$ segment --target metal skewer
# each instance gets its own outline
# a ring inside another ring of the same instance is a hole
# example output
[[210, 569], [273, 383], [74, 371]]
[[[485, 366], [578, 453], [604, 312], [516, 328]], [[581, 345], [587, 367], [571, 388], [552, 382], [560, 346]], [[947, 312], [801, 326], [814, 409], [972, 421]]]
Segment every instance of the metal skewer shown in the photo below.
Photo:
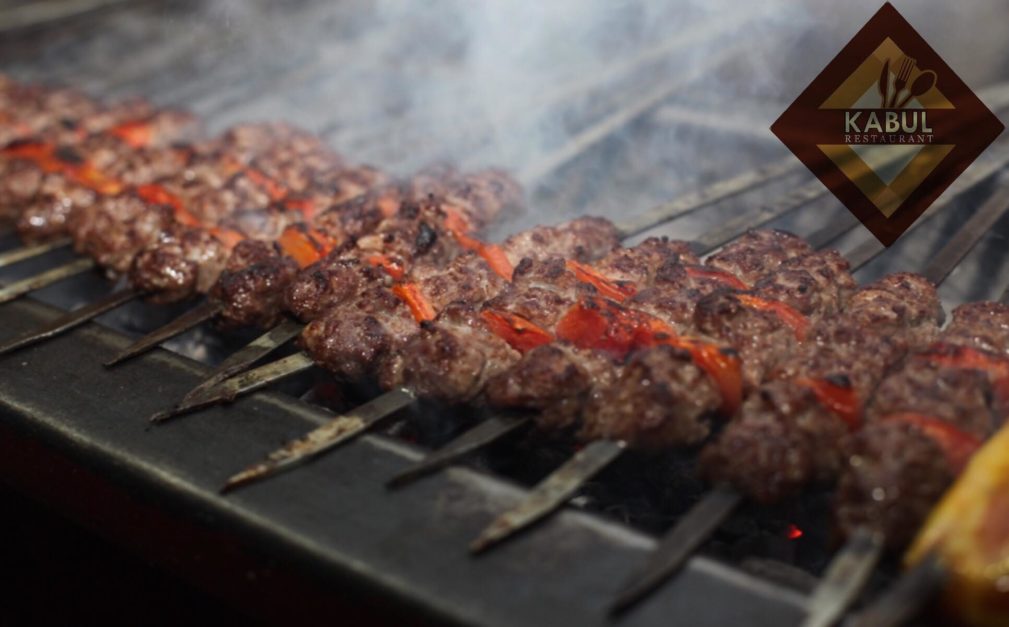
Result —
[[96, 265], [94, 261], [88, 258], [80, 258], [43, 272], [36, 275], [10, 284], [0, 289], [0, 304], [7, 303], [33, 291], [43, 288], [63, 280], [93, 269]]
[[[506, 512], [494, 520], [470, 545], [471, 552], [480, 553], [512, 536], [516, 529], [524, 529], [547, 516], [574, 495], [574, 491], [586, 480], [592, 477], [615, 460], [626, 447], [626, 443], [619, 441], [596, 441], [587, 445], [547, 479], [541, 483], [523, 499], [522, 505]], [[576, 484], [567, 477], [578, 477], [581, 481]]]
[[226, 380], [210, 389], [206, 394], [192, 396], [189, 402], [152, 416], [150, 420], [153, 424], [164, 422], [171, 418], [222, 402], [229, 402], [240, 396], [253, 392], [282, 379], [310, 369], [316, 365], [308, 355], [299, 352], [279, 360], [269, 363]]
[[226, 492], [273, 475], [283, 470], [305, 461], [324, 451], [343, 444], [413, 403], [415, 399], [412, 393], [402, 388], [387, 393], [357, 408], [354, 412], [336, 417], [303, 437], [270, 454], [264, 462], [252, 466], [232, 476], [220, 491]]
[[622, 591], [611, 608], [611, 614], [618, 614], [628, 609], [663, 584], [668, 575], [663, 565], [671, 563], [684, 563], [707, 539], [714, 530], [721, 525], [742, 501], [742, 496], [734, 490], [724, 487], [717, 487], [711, 491], [688, 512], [680, 522], [655, 551], [654, 557], [644, 571], [634, 579], [633, 583]]
[[946, 572], [937, 556], [930, 555], [899, 579], [897, 583], [865, 610], [855, 616], [851, 623], [851, 627], [896, 627], [907, 622], [920, 610], [923, 599], [927, 599], [936, 590], [941, 587], [946, 577]]
[[0, 254], [0, 269], [14, 264], [49, 252], [61, 248], [68, 247], [71, 243], [70, 238], [62, 238], [52, 241], [39, 244], [20, 247]]
[[884, 547], [882, 536], [867, 529], [858, 529], [831, 563], [821, 581], [810, 598], [807, 615], [801, 627], [829, 627], [837, 622], [849, 606], [857, 597], [871, 575]]
[[142, 337], [104, 364], [107, 367], [111, 367], [149, 350], [169, 339], [185, 332], [213, 318], [220, 310], [219, 305], [210, 301], [206, 301], [176, 318], [171, 322]]
[[212, 397], [216, 388], [227, 380], [249, 369], [253, 364], [296, 337], [302, 332], [303, 325], [293, 320], [286, 319], [221, 362], [202, 382], [191, 390], [175, 405], [152, 416], [151, 422], [164, 422], [171, 418], [208, 405], [204, 399]]
[[40, 329], [29, 332], [0, 345], [0, 356], [56, 336], [78, 327], [98, 316], [114, 309], [141, 296], [142, 293], [131, 288], [124, 288], [113, 292], [102, 298], [76, 310], [66, 313]]
[[473, 452], [509, 434], [530, 423], [531, 419], [527, 417], [514, 417], [497, 415], [483, 421], [453, 440], [447, 445], [428, 455], [424, 459], [391, 478], [387, 483], [387, 487], [391, 489], [402, 487], [447, 466]]

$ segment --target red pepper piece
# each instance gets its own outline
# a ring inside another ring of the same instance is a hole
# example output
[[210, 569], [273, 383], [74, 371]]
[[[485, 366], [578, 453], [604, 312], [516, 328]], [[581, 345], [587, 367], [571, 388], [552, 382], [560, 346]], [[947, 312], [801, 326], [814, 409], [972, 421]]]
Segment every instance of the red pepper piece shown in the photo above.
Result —
[[169, 206], [173, 209], [174, 218], [180, 223], [189, 226], [198, 226], [202, 224], [200, 220], [186, 208], [182, 200], [178, 197], [171, 193], [162, 186], [157, 184], [148, 184], [137, 186], [136, 192], [139, 197], [146, 202], [153, 204], [157, 204]]
[[287, 191], [281, 184], [255, 168], [248, 168], [245, 173], [254, 184], [266, 193], [274, 201], [280, 201], [287, 195]]
[[139, 148], [150, 145], [153, 139], [153, 129], [150, 123], [145, 120], [138, 120], [124, 123], [111, 129], [109, 133], [134, 148]]
[[594, 286], [601, 295], [616, 301], [621, 302], [631, 297], [638, 291], [634, 283], [612, 281], [589, 266], [574, 260], [566, 260], [566, 266], [569, 271], [573, 272], [578, 280]]
[[718, 281], [729, 287], [740, 290], [749, 290], [749, 286], [734, 275], [725, 271], [703, 266], [687, 266], [686, 271], [689, 276], [701, 278], [706, 278]]
[[365, 258], [366, 262], [373, 266], [380, 267], [390, 276], [394, 279], [398, 280], [402, 279], [406, 272], [406, 270], [400, 261], [393, 259], [387, 255], [381, 254], [374, 254]]
[[88, 163], [82, 165], [71, 169], [67, 173], [70, 178], [96, 192], [103, 195], [115, 195], [122, 191], [124, 186], [119, 182], [109, 178]]
[[506, 280], [511, 282], [513, 275], [513, 266], [503, 250], [499, 245], [493, 244], [482, 244], [477, 251], [480, 256], [486, 261], [491, 269], [497, 274]]
[[959, 429], [948, 422], [935, 417], [923, 414], [910, 412], [902, 412], [888, 415], [884, 419], [902, 422], [914, 426], [933, 441], [942, 451], [948, 464], [955, 474], [959, 474], [974, 453], [982, 444], [980, 439]]
[[414, 283], [400, 283], [393, 286], [392, 290], [403, 302], [407, 304], [413, 316], [417, 322], [429, 321], [435, 319], [436, 313], [434, 309], [422, 293], [418, 285]]
[[288, 226], [277, 241], [279, 245], [286, 255], [292, 258], [302, 268], [306, 267], [319, 260], [325, 254], [318, 242], [304, 229], [297, 226]]
[[923, 355], [926, 359], [935, 364], [953, 368], [979, 370], [987, 373], [992, 380], [996, 380], [1009, 377], [1009, 359], [970, 347], [960, 346], [939, 342], [931, 346]]
[[514, 348], [524, 353], [543, 345], [553, 342], [554, 338], [549, 332], [520, 316], [511, 313], [486, 310], [480, 314], [493, 333], [506, 341]]
[[721, 412], [726, 416], [732, 416], [738, 411], [742, 403], [743, 389], [741, 360], [734, 354], [728, 353], [717, 345], [692, 338], [676, 337], [663, 342], [689, 351], [693, 360], [715, 383], [719, 390], [722, 401]]
[[240, 232], [220, 227], [214, 227], [209, 230], [210, 234], [224, 244], [229, 249], [233, 249], [239, 243], [245, 239], [245, 236]]
[[811, 389], [821, 404], [842, 419], [851, 431], [857, 430], [862, 425], [862, 405], [854, 389], [850, 385], [844, 386], [823, 378], [808, 378], [804, 377], [796, 379], [796, 383]]
[[751, 294], [738, 294], [737, 298], [746, 306], [755, 309], [773, 312], [780, 320], [792, 329], [797, 339], [804, 340], [810, 324], [808, 318], [793, 308], [782, 302], [760, 298]]
[[310, 223], [314, 218], [317, 212], [317, 206], [311, 199], [305, 198], [288, 198], [284, 200], [284, 204], [287, 208], [295, 210], [301, 213], [305, 220], [305, 221]]

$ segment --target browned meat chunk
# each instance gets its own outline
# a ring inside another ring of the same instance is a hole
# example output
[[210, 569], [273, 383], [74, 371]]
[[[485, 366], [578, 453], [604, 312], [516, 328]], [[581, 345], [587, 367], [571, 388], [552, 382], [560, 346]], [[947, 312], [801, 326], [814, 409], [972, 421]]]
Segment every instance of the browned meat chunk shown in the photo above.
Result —
[[706, 372], [695, 364], [689, 352], [668, 346], [661, 346], [632, 355], [615, 384], [600, 387], [591, 398], [585, 410], [581, 435], [587, 439], [607, 439], [624, 440], [636, 448], [653, 449], [694, 444], [706, 438], [710, 429], [709, 417], [722, 402], [721, 393]]

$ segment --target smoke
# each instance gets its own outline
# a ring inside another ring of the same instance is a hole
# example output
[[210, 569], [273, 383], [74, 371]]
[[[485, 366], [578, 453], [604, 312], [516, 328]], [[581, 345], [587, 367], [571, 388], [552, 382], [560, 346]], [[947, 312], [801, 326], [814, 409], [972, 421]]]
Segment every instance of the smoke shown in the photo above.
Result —
[[[273, 2], [265, 0], [225, 0], [153, 7], [154, 20], [141, 11], [110, 14], [90, 36], [98, 44], [129, 35], [135, 43], [126, 55], [114, 50], [93, 62], [85, 50], [68, 67], [69, 80], [119, 83], [116, 93], [147, 95], [164, 104], [187, 106], [206, 116], [213, 131], [243, 121], [281, 118], [322, 134], [352, 161], [371, 163], [402, 175], [432, 163], [449, 161], [467, 169], [495, 165], [524, 176], [536, 192], [536, 203], [558, 218], [588, 212], [616, 215], [648, 207], [788, 154], [766, 129], [788, 104], [878, 8], [881, 0], [754, 0], [434, 0], [423, 2], [372, 0]], [[897, 6], [968, 82], [980, 87], [1002, 71], [1006, 62], [997, 32], [1005, 10], [994, 0], [978, 0], [968, 12], [932, 3], [897, 0]], [[42, 50], [58, 54], [62, 47], [47, 44]], [[129, 68], [132, 61], [142, 61], [148, 67]], [[969, 24], [972, 37], [961, 37]]]

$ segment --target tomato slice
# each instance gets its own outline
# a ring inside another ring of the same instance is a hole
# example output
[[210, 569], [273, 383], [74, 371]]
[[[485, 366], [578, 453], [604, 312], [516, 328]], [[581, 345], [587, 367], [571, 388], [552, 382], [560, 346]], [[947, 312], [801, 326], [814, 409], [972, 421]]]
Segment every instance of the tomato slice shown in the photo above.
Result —
[[89, 164], [85, 163], [77, 167], [71, 168], [68, 172], [69, 177], [96, 192], [103, 195], [114, 195], [120, 193], [124, 187], [120, 182], [107, 177], [100, 171]]
[[626, 356], [632, 350], [653, 343], [654, 334], [643, 314], [622, 308], [617, 304], [602, 298], [589, 297], [579, 301], [568, 310], [558, 323], [556, 329], [557, 337], [581, 348], [604, 350], [619, 358]]

